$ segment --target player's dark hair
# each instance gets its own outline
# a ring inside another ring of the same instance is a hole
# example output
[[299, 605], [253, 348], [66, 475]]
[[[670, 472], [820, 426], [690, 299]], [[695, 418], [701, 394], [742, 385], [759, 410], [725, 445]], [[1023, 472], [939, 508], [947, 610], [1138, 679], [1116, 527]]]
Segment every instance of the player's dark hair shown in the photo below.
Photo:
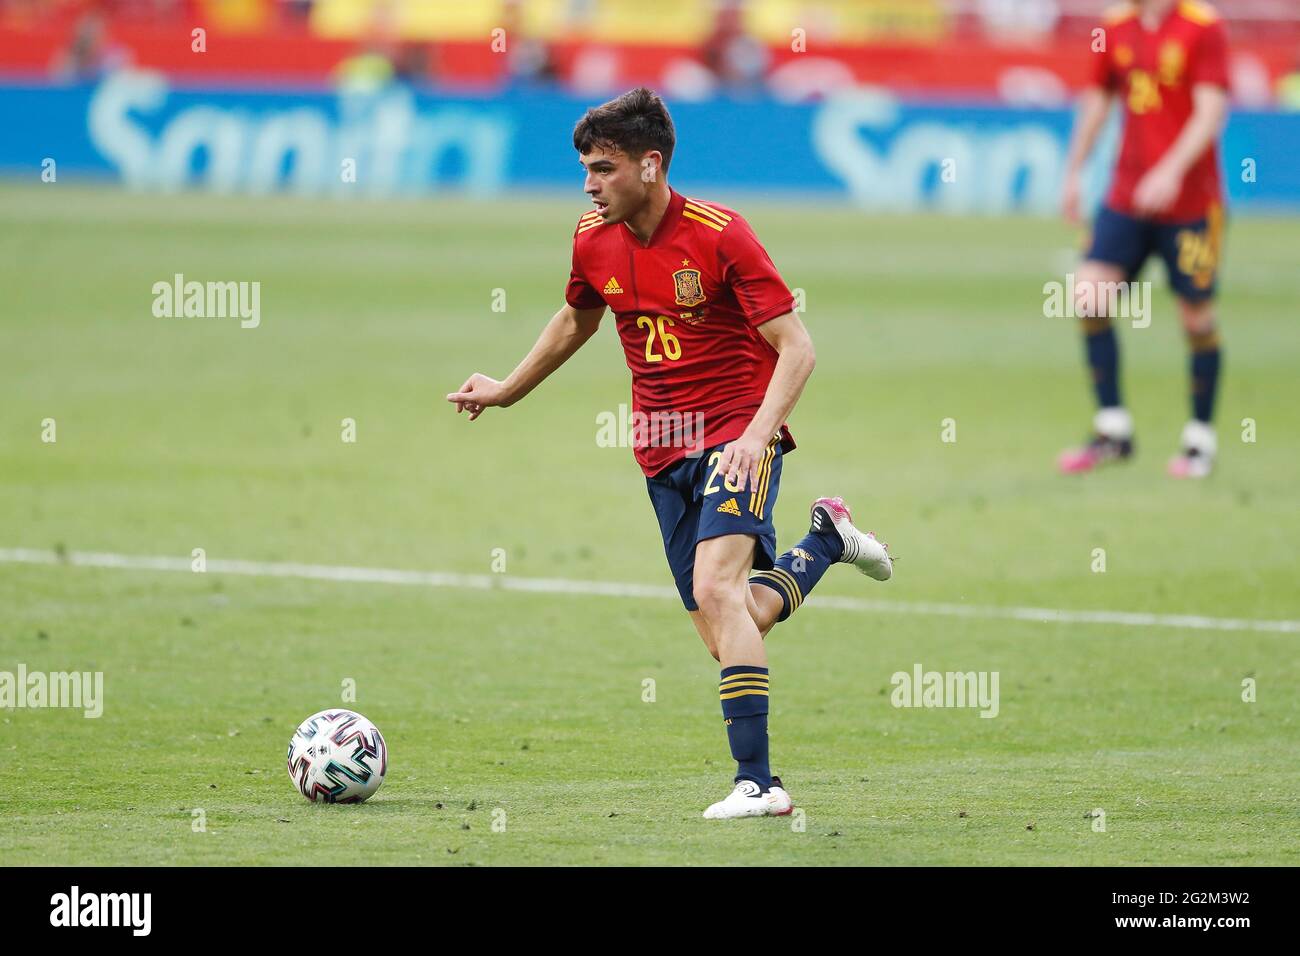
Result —
[[654, 91], [641, 87], [629, 91], [610, 101], [588, 110], [574, 127], [573, 144], [580, 154], [598, 148], [622, 151], [633, 157], [638, 157], [650, 150], [658, 150], [662, 155], [662, 171], [667, 174], [675, 144], [675, 129], [666, 105]]

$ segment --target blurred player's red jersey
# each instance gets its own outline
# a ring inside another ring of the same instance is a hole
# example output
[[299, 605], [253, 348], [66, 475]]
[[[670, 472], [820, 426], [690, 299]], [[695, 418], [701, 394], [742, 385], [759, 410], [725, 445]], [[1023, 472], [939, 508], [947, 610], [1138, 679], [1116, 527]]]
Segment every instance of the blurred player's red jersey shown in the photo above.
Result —
[[[1125, 110], [1124, 135], [1107, 203], [1116, 212], [1133, 214], [1132, 197], [1136, 185], [1174, 143], [1193, 112], [1192, 88], [1199, 83], [1228, 87], [1226, 30], [1211, 6], [1188, 0], [1175, 4], [1159, 26], [1151, 32], [1141, 24], [1137, 3], [1124, 3], [1109, 11], [1104, 23], [1105, 49], [1094, 53], [1093, 82], [1121, 96]], [[1156, 219], [1170, 223], [1199, 220], [1222, 201], [1217, 145], [1210, 147], [1188, 171], [1176, 202]]]
[[[794, 298], [746, 221], [735, 212], [717, 204], [688, 199], [672, 190], [669, 206], [649, 243], [644, 246], [625, 224], [605, 224], [595, 211], [580, 218], [574, 236], [571, 274], [565, 299], [574, 308], [587, 309], [608, 305], [613, 312], [632, 377], [634, 455], [646, 475], [653, 475], [686, 456], [739, 437], [760, 407], [778, 356], [757, 329], [760, 324], [794, 311]], [[785, 450], [795, 447], [784, 424], [781, 431]]]

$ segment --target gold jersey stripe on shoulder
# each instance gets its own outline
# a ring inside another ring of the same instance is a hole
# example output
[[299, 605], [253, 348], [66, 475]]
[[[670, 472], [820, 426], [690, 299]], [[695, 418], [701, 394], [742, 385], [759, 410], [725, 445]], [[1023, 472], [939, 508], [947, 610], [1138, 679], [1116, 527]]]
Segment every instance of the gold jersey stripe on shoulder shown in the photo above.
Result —
[[692, 210], [707, 215], [713, 218], [724, 225], [731, 221], [731, 217], [708, 205], [699, 201], [688, 199], [684, 205]]
[[1211, 5], [1200, 0], [1183, 0], [1179, 3], [1178, 11], [1181, 16], [1200, 25], [1207, 25], [1219, 19], [1218, 13]]
[[599, 219], [589, 222], [580, 222], [577, 231], [578, 235], [579, 234], [599, 226], [604, 225], [604, 220]]
[[1112, 5], [1104, 10], [1102, 16], [1102, 23], [1107, 26], [1113, 26], [1138, 15], [1137, 4], [1130, 2], [1123, 2]]
[[716, 231], [721, 232], [724, 227], [713, 220], [693, 213], [688, 209], [684, 209], [682, 213], [684, 218], [688, 218], [701, 223]]
[[600, 213], [596, 211], [592, 211], [592, 212], [585, 214], [580, 218], [579, 223], [584, 224], [600, 217]]

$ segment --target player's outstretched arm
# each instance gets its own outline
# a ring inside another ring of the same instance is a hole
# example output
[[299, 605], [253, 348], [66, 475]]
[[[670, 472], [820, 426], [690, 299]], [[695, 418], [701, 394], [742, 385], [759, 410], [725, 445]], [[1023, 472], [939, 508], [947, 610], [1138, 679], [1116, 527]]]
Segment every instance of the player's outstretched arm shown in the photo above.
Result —
[[725, 474], [729, 483], [738, 483], [738, 490], [756, 486], [759, 466], [767, 444], [792, 412], [815, 365], [815, 353], [810, 335], [801, 320], [793, 312], [758, 325], [759, 331], [778, 353], [778, 360], [759, 409], [742, 436], [724, 447], [718, 471]]
[[468, 411], [472, 422], [489, 406], [509, 407], [524, 397], [575, 353], [597, 330], [606, 307], [580, 310], [566, 303], [545, 326], [531, 350], [503, 382], [477, 372], [471, 375], [459, 390], [448, 394], [447, 400], [456, 405], [456, 412]]
[[1109, 90], [1098, 86], [1088, 88], [1082, 94], [1067, 157], [1062, 198], [1062, 212], [1069, 222], [1076, 223], [1080, 220], [1079, 199], [1081, 174], [1085, 162], [1092, 151], [1109, 112], [1112, 95]]

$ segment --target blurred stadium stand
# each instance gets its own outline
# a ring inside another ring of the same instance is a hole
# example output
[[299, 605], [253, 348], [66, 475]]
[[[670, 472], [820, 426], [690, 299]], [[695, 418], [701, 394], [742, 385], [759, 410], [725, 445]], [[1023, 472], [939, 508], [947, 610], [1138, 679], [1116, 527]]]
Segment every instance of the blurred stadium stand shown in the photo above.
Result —
[[[582, 108], [636, 84], [652, 85], [670, 99], [683, 141], [727, 143], [727, 149], [684, 151], [673, 167], [688, 182], [754, 191], [817, 194], [877, 207], [965, 212], [1054, 211], [1072, 114], [1072, 97], [1089, 78], [1090, 34], [1110, 4], [1104, 0], [186, 0], [0, 0], [0, 172], [24, 176], [56, 156], [62, 173], [159, 189], [196, 188], [375, 196], [463, 190], [487, 195], [510, 189], [573, 189], [573, 166], [565, 134]], [[1225, 170], [1247, 161], [1258, 178], [1225, 178], [1236, 209], [1300, 210], [1300, 0], [1219, 0], [1231, 37], [1231, 75], [1235, 105], [1222, 152]], [[958, 155], [976, 174], [938, 189], [936, 164]], [[339, 163], [354, 158], [363, 172], [355, 187], [339, 183]], [[1094, 187], [1106, 177], [1104, 147], [1094, 163]], [[1114, 126], [1102, 146], [1115, 147]]]
[[[1087, 75], [1081, 46], [1108, 6], [1106, 0], [661, 0], [197, 0], [0, 0], [0, 71], [8, 75], [86, 78], [127, 63], [184, 78], [320, 85], [358, 74], [444, 88], [490, 90], [514, 84], [556, 84], [592, 96], [644, 81], [679, 99], [767, 90], [785, 100], [813, 98], [846, 85], [877, 84], [902, 93], [972, 95], [1011, 102], [1062, 103]], [[1234, 42], [1234, 92], [1240, 103], [1291, 102], [1300, 55], [1300, 3], [1295, 0], [1219, 0]], [[207, 30], [206, 52], [191, 51], [190, 30]], [[504, 30], [505, 56], [491, 43], [496, 29]]]

